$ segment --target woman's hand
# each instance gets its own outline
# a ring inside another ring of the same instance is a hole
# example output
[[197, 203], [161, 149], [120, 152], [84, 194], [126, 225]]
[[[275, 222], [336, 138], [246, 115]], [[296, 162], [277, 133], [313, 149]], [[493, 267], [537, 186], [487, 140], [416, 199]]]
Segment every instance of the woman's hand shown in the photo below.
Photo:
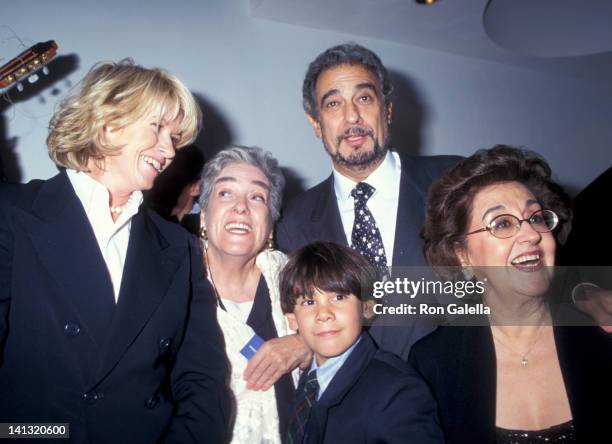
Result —
[[578, 285], [574, 300], [577, 307], [582, 311], [590, 316], [600, 325], [602, 329], [608, 333], [612, 333], [612, 290], [600, 288], [590, 285]]
[[267, 390], [283, 375], [293, 370], [298, 367], [305, 368], [310, 364], [312, 357], [312, 352], [306, 345], [300, 336], [296, 334], [292, 334], [284, 337], [272, 339], [265, 342], [249, 362], [243, 376], [247, 383], [247, 388], [253, 390]]

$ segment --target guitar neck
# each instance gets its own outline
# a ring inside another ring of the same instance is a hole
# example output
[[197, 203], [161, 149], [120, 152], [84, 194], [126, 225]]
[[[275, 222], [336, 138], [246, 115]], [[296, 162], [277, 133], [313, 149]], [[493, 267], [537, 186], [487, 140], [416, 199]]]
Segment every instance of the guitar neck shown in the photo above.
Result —
[[41, 42], [36, 44], [19, 54], [4, 65], [0, 67], [0, 89], [8, 89], [20, 83], [20, 81], [31, 76], [37, 71], [43, 68], [57, 53], [58, 46], [55, 41], [51, 40], [46, 42]]

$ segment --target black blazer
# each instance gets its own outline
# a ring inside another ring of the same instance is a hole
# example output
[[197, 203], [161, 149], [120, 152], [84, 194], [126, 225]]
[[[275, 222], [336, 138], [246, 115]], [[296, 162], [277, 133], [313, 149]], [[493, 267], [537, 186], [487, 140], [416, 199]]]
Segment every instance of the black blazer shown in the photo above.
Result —
[[201, 440], [222, 441], [226, 435], [229, 395], [225, 387], [226, 365], [221, 333], [216, 322], [214, 301], [196, 291], [202, 280], [201, 254], [196, 244], [184, 230], [149, 211], [141, 211], [132, 219], [131, 232], [118, 303], [115, 307], [111, 281], [90, 224], [66, 174], [62, 173], [47, 181], [33, 181], [26, 185], [0, 185], [0, 400], [0, 422], [70, 422], [70, 443], [152, 443], [164, 436], [170, 442]]
[[[306, 443], [387, 443], [410, 444], [443, 443], [443, 438], [436, 414], [436, 406], [431, 394], [424, 381], [405, 363], [392, 354], [378, 350], [368, 334], [364, 333], [360, 342], [333, 378], [321, 398], [312, 408], [306, 428]], [[306, 371], [300, 381], [298, 391], [304, 388]]]
[[[493, 339], [490, 327], [460, 327], [444, 326], [415, 344], [408, 360], [427, 381], [438, 403], [440, 419], [447, 444], [470, 443], [495, 443], [496, 391], [496, 361]], [[554, 327], [554, 336], [563, 378], [567, 392], [577, 437], [579, 443], [591, 443], [600, 442], [610, 435], [609, 407], [612, 396], [612, 343], [605, 333], [597, 327]], [[520, 387], [516, 390], [528, 390], [528, 387]]]
[[[393, 267], [424, 266], [423, 245], [420, 233], [424, 221], [427, 193], [431, 183], [461, 158], [457, 156], [416, 157], [400, 156], [401, 166], [401, 176], [399, 200], [395, 228], [395, 242], [393, 250]], [[286, 207], [277, 228], [276, 236], [279, 249], [288, 253], [310, 243], [321, 240], [336, 242], [348, 246], [335, 196], [333, 175], [330, 175], [326, 180], [296, 197]], [[413, 324], [398, 328], [392, 328], [375, 325], [370, 328], [370, 332], [378, 345], [383, 349], [394, 353], [406, 359], [411, 345], [434, 328], [429, 325], [417, 325]]]
[[[573, 202], [572, 228], [564, 245], [560, 248], [559, 265], [576, 266], [612, 266], [612, 257], [609, 252], [612, 247], [612, 235], [597, 228], [601, 226], [601, 221], [609, 221], [612, 217], [612, 210], [609, 203], [609, 196], [612, 189], [612, 166], [598, 177], [577, 195]], [[602, 274], [610, 274], [607, 270]]]

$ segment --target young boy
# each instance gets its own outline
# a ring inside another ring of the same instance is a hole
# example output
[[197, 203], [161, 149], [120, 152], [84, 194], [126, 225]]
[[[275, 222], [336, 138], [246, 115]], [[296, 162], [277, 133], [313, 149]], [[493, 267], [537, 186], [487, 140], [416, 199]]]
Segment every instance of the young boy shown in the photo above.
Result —
[[443, 439], [436, 412], [436, 404], [426, 384], [410, 366], [391, 353], [378, 350], [369, 335], [362, 331], [363, 303], [369, 296], [366, 283], [376, 278], [376, 271], [361, 255], [350, 248], [329, 242], [318, 242], [306, 246], [293, 253], [280, 276], [281, 304], [291, 328], [297, 330], [314, 354], [310, 369], [302, 374], [297, 392], [287, 438], [288, 444], [357, 442], [372, 443], [442, 443]]

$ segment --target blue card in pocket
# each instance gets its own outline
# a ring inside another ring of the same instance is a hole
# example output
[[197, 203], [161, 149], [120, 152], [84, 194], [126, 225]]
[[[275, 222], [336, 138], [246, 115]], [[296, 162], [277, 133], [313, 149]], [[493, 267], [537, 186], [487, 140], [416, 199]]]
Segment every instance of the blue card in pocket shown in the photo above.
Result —
[[252, 358], [264, 342], [264, 340], [256, 334], [249, 340], [249, 342], [239, 351], [248, 361]]

